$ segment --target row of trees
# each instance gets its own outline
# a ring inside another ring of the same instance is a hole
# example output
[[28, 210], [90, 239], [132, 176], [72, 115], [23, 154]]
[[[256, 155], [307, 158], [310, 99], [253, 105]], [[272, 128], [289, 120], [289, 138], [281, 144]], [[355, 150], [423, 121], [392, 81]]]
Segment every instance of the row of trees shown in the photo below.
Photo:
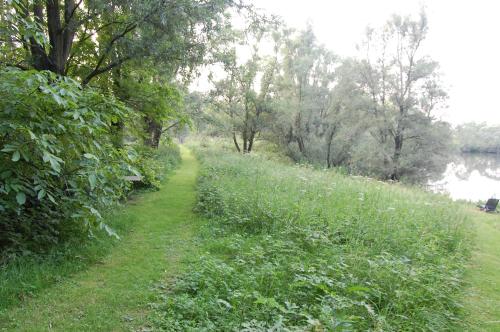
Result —
[[456, 130], [456, 135], [457, 143], [461, 151], [464, 152], [493, 153], [500, 154], [500, 126], [490, 126], [485, 123], [468, 123], [457, 127]]
[[[435, 118], [434, 113], [448, 98], [440, 80], [437, 63], [422, 54], [420, 50], [428, 30], [426, 15], [422, 13], [417, 19], [395, 16], [378, 30], [368, 29], [365, 40], [359, 46], [360, 57], [354, 58], [340, 58], [317, 42], [311, 27], [299, 32], [274, 26], [267, 26], [250, 37], [244, 34], [245, 42], [252, 50], [250, 59], [244, 62], [235, 57], [227, 59], [225, 67], [228, 76], [215, 82], [210, 101], [214, 121], [229, 134], [237, 151], [251, 152], [256, 139], [265, 139], [277, 143], [296, 160], [305, 160], [329, 167], [345, 167], [354, 172], [392, 180], [425, 178], [428, 174], [443, 167], [451, 141], [451, 127]], [[263, 57], [260, 49], [264, 45], [272, 45], [272, 52]]]

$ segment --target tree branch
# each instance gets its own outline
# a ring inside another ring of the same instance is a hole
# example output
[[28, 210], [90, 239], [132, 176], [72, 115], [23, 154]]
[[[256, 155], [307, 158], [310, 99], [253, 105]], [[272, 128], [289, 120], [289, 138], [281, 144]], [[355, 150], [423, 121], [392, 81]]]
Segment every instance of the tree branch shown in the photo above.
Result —
[[84, 86], [88, 84], [92, 78], [93, 78], [114, 68], [118, 66], [119, 66], [132, 58], [132, 56], [127, 56], [125, 57], [113, 62], [106, 66], [101, 68], [97, 67], [88, 75], [85, 78], [82, 82], [83, 87]]
[[177, 121], [171, 125], [166, 128], [162, 130], [162, 133], [164, 133], [168, 131], [170, 129], [177, 126], [181, 123], [181, 120], [179, 120]]

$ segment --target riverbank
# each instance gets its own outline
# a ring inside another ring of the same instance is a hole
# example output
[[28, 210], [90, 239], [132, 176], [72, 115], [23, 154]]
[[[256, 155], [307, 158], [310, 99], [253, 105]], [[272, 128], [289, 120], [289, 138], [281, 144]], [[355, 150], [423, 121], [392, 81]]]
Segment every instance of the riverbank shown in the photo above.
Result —
[[463, 153], [458, 154], [451, 158], [444, 172], [428, 183], [429, 189], [436, 192], [448, 193], [452, 199], [476, 202], [484, 202], [489, 198], [495, 196], [500, 197], [500, 155], [479, 153]]

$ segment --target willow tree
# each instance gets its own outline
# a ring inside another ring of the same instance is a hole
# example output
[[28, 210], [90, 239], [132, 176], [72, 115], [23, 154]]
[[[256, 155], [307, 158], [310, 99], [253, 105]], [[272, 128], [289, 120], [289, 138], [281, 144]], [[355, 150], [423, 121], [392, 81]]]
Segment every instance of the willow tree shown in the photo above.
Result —
[[[222, 122], [228, 125], [235, 148], [238, 152], [247, 153], [251, 152], [257, 139], [268, 124], [273, 110], [273, 94], [275, 79], [280, 69], [278, 61], [279, 40], [280, 36], [276, 29], [277, 23], [273, 21], [265, 24], [254, 26], [237, 37], [234, 41], [250, 46], [250, 58], [244, 62], [239, 64], [235, 49], [225, 57], [224, 66], [226, 77], [213, 83], [215, 88], [211, 91], [211, 103]], [[266, 56], [260, 55], [260, 46], [265, 42], [269, 42], [273, 46], [274, 54]]]
[[297, 158], [311, 158], [315, 151], [322, 148], [321, 143], [315, 142], [317, 137], [322, 138], [326, 133], [323, 119], [327, 118], [330, 105], [331, 84], [334, 80], [334, 69], [337, 59], [332, 52], [319, 45], [313, 32], [309, 25], [306, 30], [296, 33], [292, 30], [287, 31], [281, 51], [282, 63], [281, 74], [279, 78], [277, 95], [280, 100], [280, 113], [278, 122], [275, 130], [280, 133], [281, 143], [292, 151], [297, 147], [299, 156]]
[[422, 127], [433, 126], [432, 112], [446, 99], [446, 95], [439, 82], [438, 63], [421, 54], [421, 47], [428, 33], [428, 23], [425, 13], [421, 13], [417, 21], [411, 18], [394, 15], [381, 30], [368, 29], [363, 49], [365, 53], [365, 57], [361, 64], [362, 85], [372, 101], [371, 110], [374, 117], [375, 126], [372, 131], [380, 146], [392, 145], [392, 152], [388, 153], [382, 151], [387, 178], [399, 180], [403, 174], [406, 167], [402, 161], [405, 146], [411, 141], [418, 141], [418, 145], [425, 146], [420, 143], [430, 137]]

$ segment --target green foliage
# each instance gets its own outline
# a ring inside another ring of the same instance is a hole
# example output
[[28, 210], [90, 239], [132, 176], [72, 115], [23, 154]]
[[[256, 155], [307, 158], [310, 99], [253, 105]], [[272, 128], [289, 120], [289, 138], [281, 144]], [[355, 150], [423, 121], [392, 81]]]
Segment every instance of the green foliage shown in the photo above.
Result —
[[43, 245], [57, 240], [62, 224], [100, 227], [114, 234], [101, 220], [101, 212], [125, 196], [130, 186], [122, 177], [135, 171], [130, 165], [127, 151], [113, 148], [110, 128], [114, 123], [127, 117], [128, 109], [111, 97], [102, 95], [91, 89], [82, 90], [78, 83], [68, 78], [61, 78], [50, 72], [23, 71], [7, 69], [0, 71], [0, 220], [0, 248], [13, 247], [24, 247], [28, 249], [34, 245]]
[[[257, 42], [249, 62], [240, 61], [234, 51], [224, 63], [227, 76], [215, 84], [210, 98], [215, 110], [212, 123], [218, 125], [219, 132], [231, 139], [239, 151], [250, 152], [254, 139], [265, 139], [279, 145], [295, 162], [308, 162], [329, 168], [341, 167], [353, 174], [369, 175], [385, 180], [404, 180], [408, 182], [425, 182], [435, 173], [444, 171], [451, 151], [451, 126], [433, 115], [446, 101], [447, 95], [440, 78], [438, 63], [421, 54], [421, 45], [425, 40], [428, 30], [425, 13], [421, 13], [418, 18], [394, 16], [379, 30], [368, 29], [366, 39], [359, 48], [360, 57], [340, 58], [318, 42], [311, 26], [300, 32], [285, 28], [270, 30], [263, 34], [248, 32], [244, 38], [259, 40], [268, 34], [272, 34], [274, 53], [269, 62], [264, 62]], [[213, 134], [213, 126], [203, 125], [203, 129]], [[258, 78], [262, 78], [261, 84], [256, 84]], [[244, 143], [238, 144], [238, 135]]]
[[[240, 65], [236, 56], [236, 47], [234, 47], [227, 57], [223, 59], [224, 67], [227, 73], [227, 77], [214, 83], [214, 89], [210, 95], [210, 102], [215, 110], [212, 124], [219, 123], [219, 128], [231, 135], [236, 151], [244, 153], [250, 153], [255, 142], [267, 126], [273, 111], [271, 104], [272, 100], [271, 96], [275, 79], [279, 69], [278, 63], [279, 35], [276, 29], [276, 24], [261, 24], [251, 30], [253, 34], [241, 32], [241, 37], [235, 37], [240, 47], [247, 45], [251, 54], [250, 59]], [[259, 46], [270, 42], [275, 52], [274, 56], [265, 57], [259, 54]]]
[[[150, 232], [152, 224], [165, 226], [147, 213], [153, 213], [151, 207], [143, 204], [133, 206], [122, 209], [115, 209], [103, 215], [106, 224], [113, 228], [121, 237], [123, 242], [110, 238], [105, 232], [94, 232], [94, 240], [89, 242], [85, 232], [74, 233], [65, 241], [49, 248], [44, 255], [27, 255], [20, 257], [15, 257], [5, 264], [0, 265], [0, 313], [10, 307], [38, 294], [42, 290], [46, 289], [85, 269], [94, 264], [98, 264], [116, 245], [129, 246], [126, 239], [131, 236], [130, 229], [134, 230], [133, 236], [137, 236], [137, 231], [142, 230]], [[179, 148], [173, 145], [160, 147], [154, 157], [157, 164], [161, 164], [161, 175], [163, 179], [176, 168], [180, 160]], [[149, 250], [144, 247], [142, 242], [137, 242], [136, 246], [141, 246], [140, 250], [135, 250], [133, 254], [142, 255]], [[157, 246], [157, 242], [153, 239], [149, 239], [151, 246]], [[149, 164], [149, 158], [144, 164]], [[121, 271], [122, 266], [117, 265]], [[117, 250], [122, 254], [123, 250]]]
[[147, 146], [158, 148], [161, 136], [169, 126], [177, 126], [181, 127], [190, 124], [190, 119], [184, 108], [181, 90], [168, 75], [160, 77], [157, 71], [150, 69], [131, 68], [127, 67], [121, 71], [122, 77], [118, 80], [115, 90], [116, 95], [131, 108], [135, 110], [138, 115], [135, 122], [130, 129], [134, 135], [142, 139]]
[[206, 61], [209, 55], [217, 52], [218, 44], [230, 25], [230, 16], [225, 10], [232, 8], [244, 10], [251, 8], [239, 2], [227, 0], [193, 1], [181, 0], [165, 1], [117, 1], [113, 2], [98, 0], [79, 1], [75, 0], [62, 1], [12, 0], [3, 2], [1, 8], [0, 39], [1, 61], [11, 65], [40, 70], [48, 70], [64, 75], [81, 78], [84, 86], [92, 80], [105, 84], [109, 79], [110, 71], [133, 59], [141, 61], [148, 59], [155, 61], [155, 67], [171, 73], [187, 72]]
[[134, 169], [137, 170], [137, 175], [141, 176], [140, 186], [145, 187], [152, 187], [158, 189], [161, 182], [163, 180], [167, 170], [173, 169], [177, 167], [181, 160], [179, 147], [173, 144], [166, 144], [157, 149], [155, 149], [145, 146], [138, 146], [134, 149], [129, 151], [129, 158]]
[[[211, 62], [222, 53], [219, 45], [230, 32], [232, 9], [259, 19], [251, 6], [229, 0], [192, 1], [181, 0], [167, 1], [69, 1], [8, 0], [0, 4], [0, 163], [0, 260], [6, 257], [3, 249], [28, 251], [39, 250], [67, 235], [97, 226], [112, 235], [116, 235], [102, 220], [101, 214], [126, 196], [132, 185], [123, 178], [130, 175], [142, 175], [141, 186], [158, 187], [164, 167], [163, 152], [139, 146], [143, 144], [158, 149], [162, 138], [170, 129], [191, 123], [182, 101], [182, 92], [200, 65]], [[179, 160], [174, 158], [167, 162], [174, 164]], [[20, 68], [23, 72], [4, 68]]]
[[202, 330], [207, 331], [404, 331], [408, 330], [431, 331], [453, 330], [459, 323], [460, 305], [457, 300], [462, 283], [462, 275], [469, 243], [465, 212], [444, 197], [364, 178], [348, 178], [331, 171], [320, 171], [305, 167], [287, 166], [255, 156], [237, 156], [208, 148], [201, 152], [203, 166], [198, 186], [199, 195], [197, 209], [211, 221], [200, 238], [205, 254], [193, 263], [188, 272], [176, 282], [176, 286], [161, 297], [162, 302], [158, 308], [157, 327], [166, 331]]

